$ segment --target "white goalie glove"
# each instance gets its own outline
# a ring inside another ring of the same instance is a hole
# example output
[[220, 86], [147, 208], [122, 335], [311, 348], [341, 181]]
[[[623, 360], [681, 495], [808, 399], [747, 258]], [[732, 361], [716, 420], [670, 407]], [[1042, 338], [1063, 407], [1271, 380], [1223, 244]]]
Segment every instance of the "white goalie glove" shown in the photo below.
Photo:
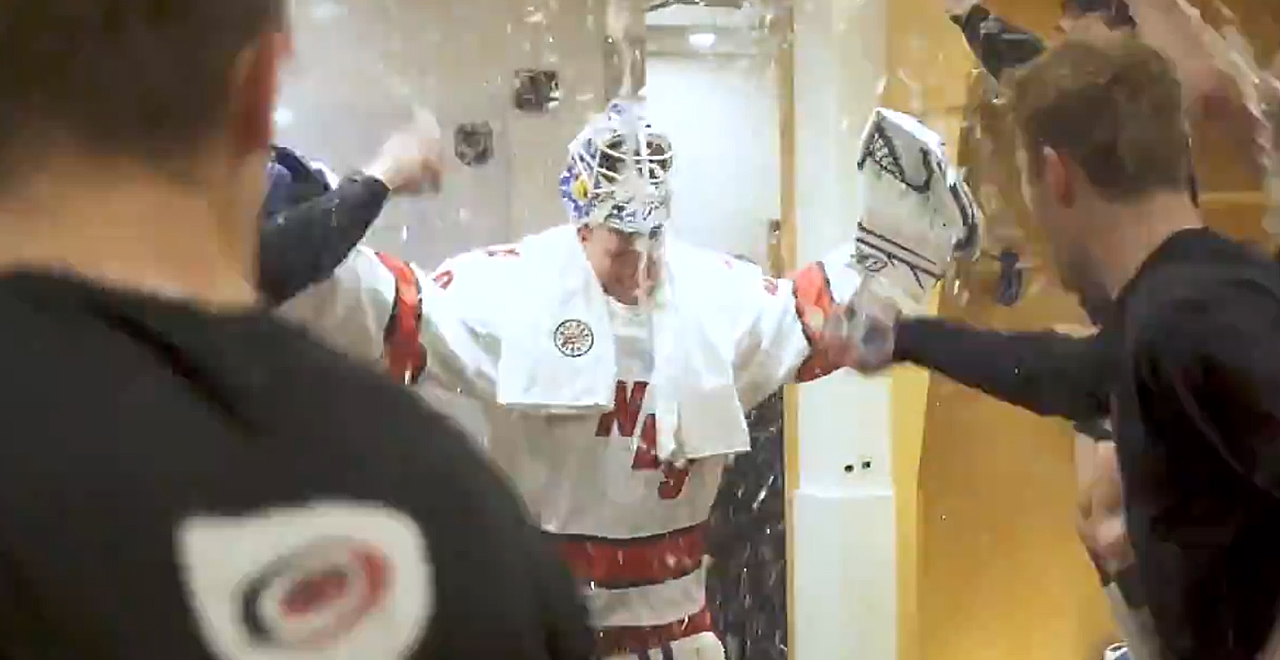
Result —
[[941, 137], [910, 115], [877, 107], [863, 133], [859, 162], [859, 191], [865, 205], [847, 265], [862, 277], [839, 332], [858, 345], [860, 353], [881, 361], [892, 351], [892, 326], [899, 310], [918, 311], [948, 274], [957, 258], [973, 258], [980, 244], [981, 213], [966, 183], [946, 157]]

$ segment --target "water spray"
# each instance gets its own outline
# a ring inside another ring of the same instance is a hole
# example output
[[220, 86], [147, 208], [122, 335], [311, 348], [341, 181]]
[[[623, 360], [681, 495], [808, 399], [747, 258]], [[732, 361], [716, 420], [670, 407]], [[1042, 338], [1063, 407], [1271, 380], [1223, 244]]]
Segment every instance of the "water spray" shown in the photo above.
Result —
[[[643, 0], [607, 0], [605, 30], [607, 36], [608, 60], [618, 66], [619, 77], [617, 89], [612, 90], [611, 99], [620, 115], [624, 145], [624, 161], [616, 186], [624, 201], [645, 213], [654, 201], [649, 188], [650, 174], [647, 163], [639, 157], [646, 148], [641, 119], [642, 92], [645, 78], [645, 18], [647, 6]], [[649, 261], [655, 247], [649, 235], [637, 238], [635, 246], [640, 255], [638, 279], [638, 298], [643, 307], [651, 304], [648, 284], [651, 280]]]
[[1215, 3], [1217, 9], [1228, 22], [1221, 30], [1214, 30], [1202, 17], [1201, 12], [1184, 0], [1173, 0], [1193, 25], [1199, 26], [1203, 45], [1214, 63], [1233, 80], [1240, 94], [1240, 100], [1249, 113], [1254, 126], [1254, 137], [1255, 152], [1264, 173], [1263, 187], [1270, 203], [1263, 219], [1264, 228], [1273, 236], [1280, 236], [1280, 164], [1277, 160], [1276, 124], [1280, 111], [1280, 85], [1275, 76], [1275, 72], [1260, 64], [1253, 49], [1239, 29], [1235, 15], [1219, 1]]

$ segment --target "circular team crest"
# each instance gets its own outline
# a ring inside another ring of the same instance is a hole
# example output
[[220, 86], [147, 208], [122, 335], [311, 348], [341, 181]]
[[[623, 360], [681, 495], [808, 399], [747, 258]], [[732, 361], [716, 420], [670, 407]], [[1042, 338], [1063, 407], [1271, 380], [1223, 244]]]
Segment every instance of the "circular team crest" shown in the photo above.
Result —
[[563, 355], [573, 358], [583, 356], [591, 350], [594, 344], [594, 333], [588, 324], [578, 319], [567, 319], [559, 324], [554, 331], [553, 336], [556, 347]]
[[386, 604], [392, 574], [389, 557], [375, 546], [347, 539], [327, 539], [278, 559], [245, 583], [240, 610], [244, 627], [250, 638], [262, 644], [296, 650], [324, 648], [347, 636], [367, 617]]

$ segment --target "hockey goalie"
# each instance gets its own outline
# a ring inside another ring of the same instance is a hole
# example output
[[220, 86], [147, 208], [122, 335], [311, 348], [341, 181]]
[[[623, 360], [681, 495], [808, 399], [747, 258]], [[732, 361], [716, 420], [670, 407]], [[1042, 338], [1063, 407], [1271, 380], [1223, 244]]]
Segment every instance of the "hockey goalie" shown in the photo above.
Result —
[[410, 386], [429, 378], [482, 402], [491, 428], [483, 443], [582, 584], [603, 658], [724, 659], [705, 600], [704, 528], [727, 459], [750, 448], [745, 412], [784, 383], [815, 379], [840, 368], [815, 342], [830, 318], [853, 319], [847, 304], [873, 287], [882, 295], [921, 301], [938, 282], [958, 250], [974, 240], [976, 209], [943, 155], [938, 137], [910, 117], [878, 109], [866, 131], [861, 169], [868, 207], [856, 238], [786, 279], [774, 279], [752, 264], [668, 236], [673, 145], [628, 103], [613, 103], [573, 140], [559, 185], [570, 221], [512, 244], [483, 248], [451, 258], [430, 274], [392, 256], [361, 247], [327, 280], [287, 304], [284, 312], [344, 351], [382, 363]]

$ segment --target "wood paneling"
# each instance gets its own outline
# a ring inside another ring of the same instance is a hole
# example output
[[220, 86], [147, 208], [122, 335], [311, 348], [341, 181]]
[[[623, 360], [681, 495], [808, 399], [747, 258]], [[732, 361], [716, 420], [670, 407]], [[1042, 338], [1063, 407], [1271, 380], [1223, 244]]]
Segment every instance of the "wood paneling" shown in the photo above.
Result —
[[[1075, 474], [1073, 464], [1073, 433], [1064, 422], [1040, 418], [936, 376], [931, 381], [920, 472], [920, 602], [922, 653], [924, 660], [971, 660], [1017, 658], [1021, 660], [1075, 660], [1100, 656], [1102, 646], [1114, 640], [1108, 611], [1096, 577], [1074, 533]], [[939, 313], [982, 326], [1009, 329], [1037, 329], [1084, 320], [1074, 300], [1057, 288], [1055, 275], [1043, 266], [1044, 245], [1019, 195], [1008, 121], [997, 106], [976, 103], [991, 87], [979, 78], [972, 85], [970, 118], [960, 152], [988, 216], [985, 249], [992, 254], [1007, 246], [1018, 250], [1033, 267], [1025, 274], [1029, 281], [1022, 301], [1010, 309], [992, 303], [997, 269], [988, 261], [966, 268], [959, 284], [944, 293]], [[1260, 219], [1265, 206], [1249, 156], [1233, 150], [1216, 137], [1213, 125], [1194, 126], [1197, 165], [1209, 224], [1238, 237], [1263, 241]], [[1060, 0], [987, 0], [990, 8], [1010, 21], [1043, 33], [1054, 28]], [[1274, 0], [1228, 2], [1261, 53], [1269, 57], [1280, 34], [1266, 14], [1276, 12]]]

